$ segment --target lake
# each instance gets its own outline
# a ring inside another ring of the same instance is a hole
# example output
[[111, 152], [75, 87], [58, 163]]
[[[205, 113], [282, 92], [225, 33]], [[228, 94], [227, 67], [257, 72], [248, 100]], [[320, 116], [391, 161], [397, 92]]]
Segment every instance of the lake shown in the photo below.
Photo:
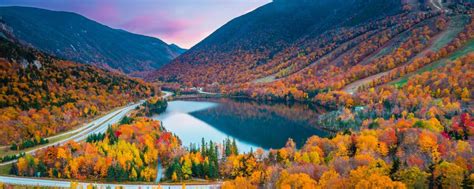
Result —
[[183, 145], [187, 147], [191, 143], [195, 143], [200, 144], [203, 137], [207, 141], [211, 140], [220, 143], [228, 137], [236, 140], [240, 152], [247, 152], [251, 149], [256, 150], [257, 148], [270, 149], [277, 149], [285, 146], [288, 138], [292, 138], [298, 146], [296, 147], [301, 147], [310, 136], [317, 135], [325, 138], [329, 133], [318, 128], [316, 124], [316, 119], [319, 113], [306, 105], [296, 104], [290, 106], [285, 104], [265, 104], [252, 101], [245, 101], [222, 98], [223, 99], [196, 99], [184, 101], [180, 100], [168, 102], [168, 107], [166, 112], [152, 117], [162, 121], [166, 129], [176, 134], [182, 141]]

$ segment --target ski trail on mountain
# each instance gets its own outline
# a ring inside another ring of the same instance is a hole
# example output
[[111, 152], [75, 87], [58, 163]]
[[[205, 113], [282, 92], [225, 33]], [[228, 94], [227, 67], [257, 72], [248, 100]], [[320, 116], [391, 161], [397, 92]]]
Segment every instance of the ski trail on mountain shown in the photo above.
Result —
[[[433, 2], [433, 0], [430, 0], [430, 2], [436, 9], [440, 10], [444, 9], [442, 8], [442, 4], [441, 0], [436, 0], [436, 2]], [[436, 4], [437, 3], [439, 4]]]

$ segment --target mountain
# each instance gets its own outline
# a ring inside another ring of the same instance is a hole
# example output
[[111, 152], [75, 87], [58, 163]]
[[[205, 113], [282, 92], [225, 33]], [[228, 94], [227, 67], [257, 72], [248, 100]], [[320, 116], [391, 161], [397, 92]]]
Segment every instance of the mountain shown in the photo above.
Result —
[[[469, 11], [472, 5], [463, 1], [434, 1], [412, 0], [294, 0], [277, 0], [230, 21], [188, 51], [157, 71], [145, 77], [150, 80], [159, 80], [167, 82], [177, 82], [191, 86], [220, 86], [219, 89], [226, 88], [226, 92], [245, 86], [256, 89], [267, 88], [281, 82], [287, 87], [315, 95], [319, 90], [340, 89], [361, 79], [375, 75], [412, 62], [416, 58], [423, 57], [428, 51], [436, 51], [448, 44], [462, 31], [469, 21]], [[407, 49], [407, 56], [393, 61], [399, 48]], [[384, 65], [390, 59], [390, 66]]]
[[156, 38], [130, 33], [124, 30], [114, 29], [101, 24], [75, 13], [45, 10], [44, 9], [24, 7], [0, 7], [0, 19], [2, 23], [2, 32], [10, 32], [20, 41], [47, 53], [66, 59], [89, 64], [98, 65], [107, 68], [121, 71], [125, 73], [140, 72], [158, 68], [166, 64], [171, 60], [186, 51], [175, 45], [169, 45], [162, 41]]
[[[320, 0], [316, 1], [302, 0], [291, 1], [287, 0], [278, 0], [263, 6], [249, 13], [232, 20], [220, 28], [184, 54], [162, 69], [169, 76], [166, 80], [173, 80], [174, 78], [188, 80], [181, 77], [187, 77], [181, 73], [189, 73], [194, 76], [196, 71], [181, 64], [204, 65], [209, 65], [220, 64], [224, 65], [245, 64], [237, 66], [239, 70], [246, 69], [253, 69], [268, 62], [275, 55], [301, 40], [306, 36], [317, 36], [331, 29], [356, 25], [364, 22], [400, 12], [402, 7], [399, 0], [354, 0], [350, 1], [340, 0]], [[222, 76], [223, 80], [227, 76]], [[196, 73], [197, 76], [202, 73]]]
[[85, 122], [114, 108], [149, 97], [155, 93], [155, 87], [138, 79], [131, 79], [121, 73], [117, 73], [97, 68], [91, 65], [62, 60], [21, 44], [7, 35], [1, 35], [0, 40], [0, 119], [1, 124], [0, 135], [4, 136], [0, 140], [0, 145], [4, 145], [16, 143], [25, 146], [29, 146], [40, 142], [39, 138], [45, 138], [74, 128]]
[[386, 0], [371, 0], [360, 3], [353, 3], [356, 1], [336, 0], [322, 0], [317, 1], [299, 0], [294, 1], [286, 0], [279, 0], [264, 6], [254, 11], [233, 20], [223, 26], [196, 46], [189, 54], [202, 49], [210, 49], [218, 47], [223, 51], [228, 52], [236, 48], [244, 50], [250, 50], [256, 47], [261, 48], [273, 47], [278, 49], [296, 40], [309, 32], [314, 33], [321, 33], [331, 28], [334, 28], [339, 26], [354, 25], [369, 17], [381, 16], [398, 12], [400, 7], [394, 1]]

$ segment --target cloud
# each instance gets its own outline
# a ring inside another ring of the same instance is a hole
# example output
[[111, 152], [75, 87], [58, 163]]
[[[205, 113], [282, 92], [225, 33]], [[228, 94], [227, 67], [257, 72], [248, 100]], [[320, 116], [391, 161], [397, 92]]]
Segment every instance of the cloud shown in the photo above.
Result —
[[171, 35], [175, 35], [192, 26], [193, 22], [189, 20], [179, 19], [174, 18], [174, 19], [169, 18], [169, 15], [162, 13], [156, 13], [154, 14], [138, 15], [131, 19], [123, 23], [120, 27], [126, 28], [130, 31], [145, 34], [151, 34], [160, 35], [164, 34]]
[[[106, 1], [95, 1], [95, 3], [92, 3], [87, 6], [84, 6], [83, 10], [79, 10], [88, 16], [100, 22], [105, 23], [118, 22], [121, 18], [121, 12], [119, 8], [116, 4]], [[76, 6], [80, 8], [81, 5]]]

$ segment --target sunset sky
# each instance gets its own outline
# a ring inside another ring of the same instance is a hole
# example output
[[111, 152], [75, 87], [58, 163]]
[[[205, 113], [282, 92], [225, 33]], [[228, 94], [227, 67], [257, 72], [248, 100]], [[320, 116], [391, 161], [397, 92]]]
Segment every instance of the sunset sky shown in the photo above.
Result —
[[75, 12], [106, 25], [115, 28], [124, 29], [131, 32], [157, 37], [168, 43], [174, 43], [184, 48], [190, 48], [227, 22], [234, 18], [244, 14], [260, 6], [270, 2], [272, 0], [134, 0], [136, 1], [128, 0], [1, 0], [0, 6], [11, 6], [13, 5], [35, 7], [55, 10]]

